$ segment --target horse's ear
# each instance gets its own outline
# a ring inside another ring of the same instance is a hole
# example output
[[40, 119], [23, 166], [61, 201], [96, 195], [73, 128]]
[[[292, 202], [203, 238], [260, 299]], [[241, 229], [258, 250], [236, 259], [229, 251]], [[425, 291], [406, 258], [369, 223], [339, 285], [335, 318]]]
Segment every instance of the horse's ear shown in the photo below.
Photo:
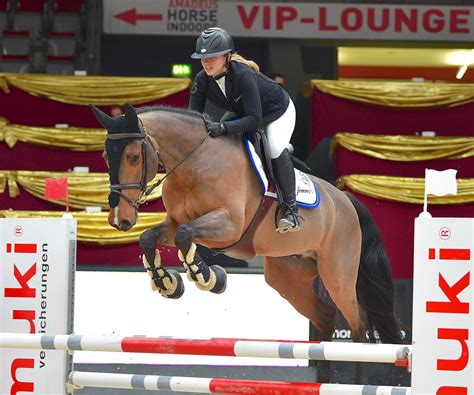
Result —
[[135, 110], [132, 105], [128, 104], [130, 103], [125, 103], [124, 107], [125, 113], [125, 118], [127, 129], [132, 131], [137, 130], [138, 132], [139, 128], [139, 122], [138, 117]]
[[113, 122], [113, 118], [109, 116], [102, 111], [97, 107], [94, 105], [90, 104], [89, 106], [92, 111], [98, 120], [104, 128], [108, 130], [111, 126]]

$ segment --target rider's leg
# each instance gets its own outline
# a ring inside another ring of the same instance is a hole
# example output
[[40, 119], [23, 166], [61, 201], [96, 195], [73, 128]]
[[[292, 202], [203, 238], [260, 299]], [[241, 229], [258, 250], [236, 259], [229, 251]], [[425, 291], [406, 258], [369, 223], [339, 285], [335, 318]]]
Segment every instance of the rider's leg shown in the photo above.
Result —
[[282, 207], [282, 217], [279, 219], [278, 224], [277, 231], [282, 233], [288, 231], [295, 231], [299, 229], [298, 210], [296, 202], [295, 179], [294, 169], [292, 160], [287, 148], [285, 148], [279, 157], [275, 159], [272, 159], [272, 166], [274, 171], [274, 175], [279, 184], [283, 200]]
[[296, 114], [294, 105], [290, 98], [288, 109], [281, 117], [267, 125], [266, 129], [270, 150], [274, 175], [282, 193], [282, 197], [283, 201], [281, 206], [283, 214], [278, 222], [277, 231], [282, 232], [290, 231], [295, 231], [299, 229], [299, 222], [297, 214], [298, 211], [296, 203], [295, 184], [295, 179], [293, 163], [287, 148], [291, 138], [294, 129], [296, 118]]

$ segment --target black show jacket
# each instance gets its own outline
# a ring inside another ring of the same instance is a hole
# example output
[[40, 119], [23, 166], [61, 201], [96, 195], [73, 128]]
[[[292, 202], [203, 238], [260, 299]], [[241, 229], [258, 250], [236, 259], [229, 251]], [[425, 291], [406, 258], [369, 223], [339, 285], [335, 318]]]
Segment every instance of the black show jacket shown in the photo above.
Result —
[[207, 99], [219, 108], [236, 113], [240, 118], [236, 120], [226, 122], [227, 132], [233, 133], [254, 131], [263, 124], [271, 122], [277, 119], [287, 110], [289, 103], [289, 95], [278, 83], [261, 73], [257, 74], [251, 67], [244, 63], [236, 61], [230, 61], [225, 78], [225, 85], [226, 97], [222, 92], [216, 81], [202, 70], [196, 76], [191, 92], [189, 104], [189, 109], [202, 113]]

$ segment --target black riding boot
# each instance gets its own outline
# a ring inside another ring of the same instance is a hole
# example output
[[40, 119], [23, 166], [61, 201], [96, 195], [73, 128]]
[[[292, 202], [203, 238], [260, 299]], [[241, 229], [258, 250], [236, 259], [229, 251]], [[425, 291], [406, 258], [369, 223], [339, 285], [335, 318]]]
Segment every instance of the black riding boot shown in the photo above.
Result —
[[281, 233], [289, 231], [295, 231], [299, 230], [298, 208], [296, 203], [295, 178], [294, 168], [290, 153], [286, 148], [277, 159], [272, 159], [272, 163], [274, 175], [282, 194], [283, 202], [280, 207], [282, 211], [282, 216], [278, 221], [277, 228], [276, 230]]

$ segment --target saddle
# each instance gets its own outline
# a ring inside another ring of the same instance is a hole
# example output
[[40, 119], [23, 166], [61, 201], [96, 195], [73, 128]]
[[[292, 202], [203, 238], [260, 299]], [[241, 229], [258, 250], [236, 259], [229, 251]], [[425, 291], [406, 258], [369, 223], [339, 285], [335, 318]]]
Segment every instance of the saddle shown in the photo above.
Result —
[[[215, 252], [220, 253], [224, 253], [230, 250], [237, 251], [244, 260], [255, 257], [255, 250], [253, 245], [254, 233], [274, 202], [276, 197], [281, 203], [281, 191], [273, 175], [271, 159], [269, 152], [267, 137], [263, 129], [259, 130], [245, 133], [245, 137], [249, 144], [252, 145], [255, 153], [260, 159], [263, 169], [268, 181], [268, 186], [265, 186], [261, 201], [251, 222], [239, 241]], [[294, 156], [293, 159], [296, 168], [303, 168], [307, 173], [311, 170], [300, 160], [295, 161]], [[230, 112], [226, 112], [220, 121], [222, 122], [235, 118], [236, 114]], [[319, 195], [316, 203], [305, 207], [317, 207], [319, 204]], [[278, 209], [275, 214], [275, 223], [277, 218]], [[258, 171], [254, 163], [255, 169], [258, 175]], [[252, 155], [249, 148], [249, 155]]]
[[[280, 202], [282, 201], [280, 187], [275, 177], [274, 179], [271, 160], [271, 156], [269, 155], [268, 140], [264, 129], [260, 128], [257, 131], [244, 133], [248, 140], [253, 146], [257, 155], [260, 159], [264, 168], [264, 171], [268, 179], [268, 192], [272, 193], [276, 193]], [[305, 162], [292, 155], [292, 160], [295, 168], [305, 173], [311, 174], [312, 170], [307, 166]], [[236, 118], [238, 114], [228, 111], [226, 111], [219, 121], [221, 122], [228, 121]], [[293, 148], [291, 146], [290, 153], [293, 153]]]

